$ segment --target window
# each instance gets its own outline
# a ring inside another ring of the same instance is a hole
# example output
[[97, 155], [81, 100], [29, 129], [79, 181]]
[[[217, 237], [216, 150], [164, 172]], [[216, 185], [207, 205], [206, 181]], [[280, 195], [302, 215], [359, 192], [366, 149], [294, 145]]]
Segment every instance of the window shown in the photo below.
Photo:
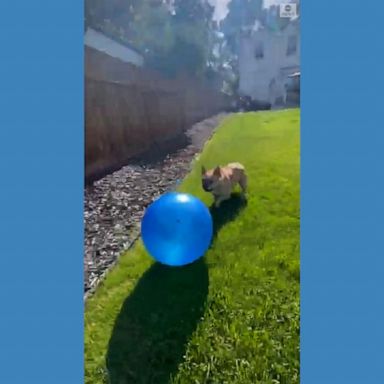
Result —
[[297, 51], [297, 36], [295, 35], [293, 35], [288, 37], [287, 51], [286, 54], [287, 56], [294, 55]]
[[264, 56], [264, 48], [262, 42], [257, 42], [255, 48], [255, 58], [258, 59], [262, 59]]

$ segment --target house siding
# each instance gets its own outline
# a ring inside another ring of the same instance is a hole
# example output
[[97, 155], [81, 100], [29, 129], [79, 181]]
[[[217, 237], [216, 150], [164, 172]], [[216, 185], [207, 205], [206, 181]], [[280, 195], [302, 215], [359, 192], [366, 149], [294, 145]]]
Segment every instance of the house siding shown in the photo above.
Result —
[[[300, 37], [298, 25], [294, 24], [286, 27], [283, 31], [277, 32], [273, 32], [267, 29], [262, 29], [242, 38], [240, 43], [239, 66], [239, 92], [256, 100], [274, 104], [277, 98], [284, 97], [286, 76], [300, 70]], [[290, 36], [297, 36], [297, 45], [296, 52], [287, 56], [287, 49]], [[262, 58], [255, 58], [255, 49], [262, 43], [264, 50]]]

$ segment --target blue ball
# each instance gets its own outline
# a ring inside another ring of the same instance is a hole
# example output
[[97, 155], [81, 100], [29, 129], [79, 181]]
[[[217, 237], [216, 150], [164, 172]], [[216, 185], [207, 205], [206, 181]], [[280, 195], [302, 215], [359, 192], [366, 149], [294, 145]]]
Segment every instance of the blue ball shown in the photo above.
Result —
[[142, 220], [141, 227], [141, 236], [146, 249], [152, 257], [160, 263], [172, 266], [182, 266], [193, 262], [203, 256], [210, 245], [213, 233], [213, 223], [211, 215], [207, 207], [197, 198], [189, 194], [173, 192], [163, 195], [149, 206], [146, 211]]

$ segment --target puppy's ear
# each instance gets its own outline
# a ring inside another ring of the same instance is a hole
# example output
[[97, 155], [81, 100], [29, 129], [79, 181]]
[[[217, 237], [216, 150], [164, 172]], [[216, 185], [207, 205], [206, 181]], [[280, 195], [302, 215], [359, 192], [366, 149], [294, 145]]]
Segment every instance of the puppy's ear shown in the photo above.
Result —
[[217, 166], [214, 170], [213, 174], [216, 176], [221, 176], [221, 170], [220, 166]]
[[203, 165], [201, 168], [201, 174], [205, 174], [206, 173], [206, 169]]

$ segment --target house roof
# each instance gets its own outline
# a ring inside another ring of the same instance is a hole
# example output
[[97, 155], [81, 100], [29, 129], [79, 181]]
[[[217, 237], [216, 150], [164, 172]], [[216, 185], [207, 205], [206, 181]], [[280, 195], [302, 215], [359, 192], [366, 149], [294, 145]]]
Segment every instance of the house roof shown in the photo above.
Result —
[[138, 49], [132, 45], [120, 38], [115, 36], [108, 32], [105, 32], [102, 28], [88, 27], [89, 30], [92, 30], [98, 33], [103, 35], [111, 40], [112, 40], [121, 45], [129, 49], [139, 55], [143, 57], [144, 56], [142, 52]]
[[300, 17], [298, 14], [297, 16], [291, 19], [287, 24], [283, 24], [280, 28], [275, 28], [267, 22], [262, 22], [258, 20], [256, 20], [255, 24], [251, 27], [247, 27], [242, 29], [242, 36], [245, 37], [251, 37], [257, 35], [258, 32], [265, 32], [274, 34], [278, 34], [285, 31], [288, 28], [299, 28], [300, 22]]

